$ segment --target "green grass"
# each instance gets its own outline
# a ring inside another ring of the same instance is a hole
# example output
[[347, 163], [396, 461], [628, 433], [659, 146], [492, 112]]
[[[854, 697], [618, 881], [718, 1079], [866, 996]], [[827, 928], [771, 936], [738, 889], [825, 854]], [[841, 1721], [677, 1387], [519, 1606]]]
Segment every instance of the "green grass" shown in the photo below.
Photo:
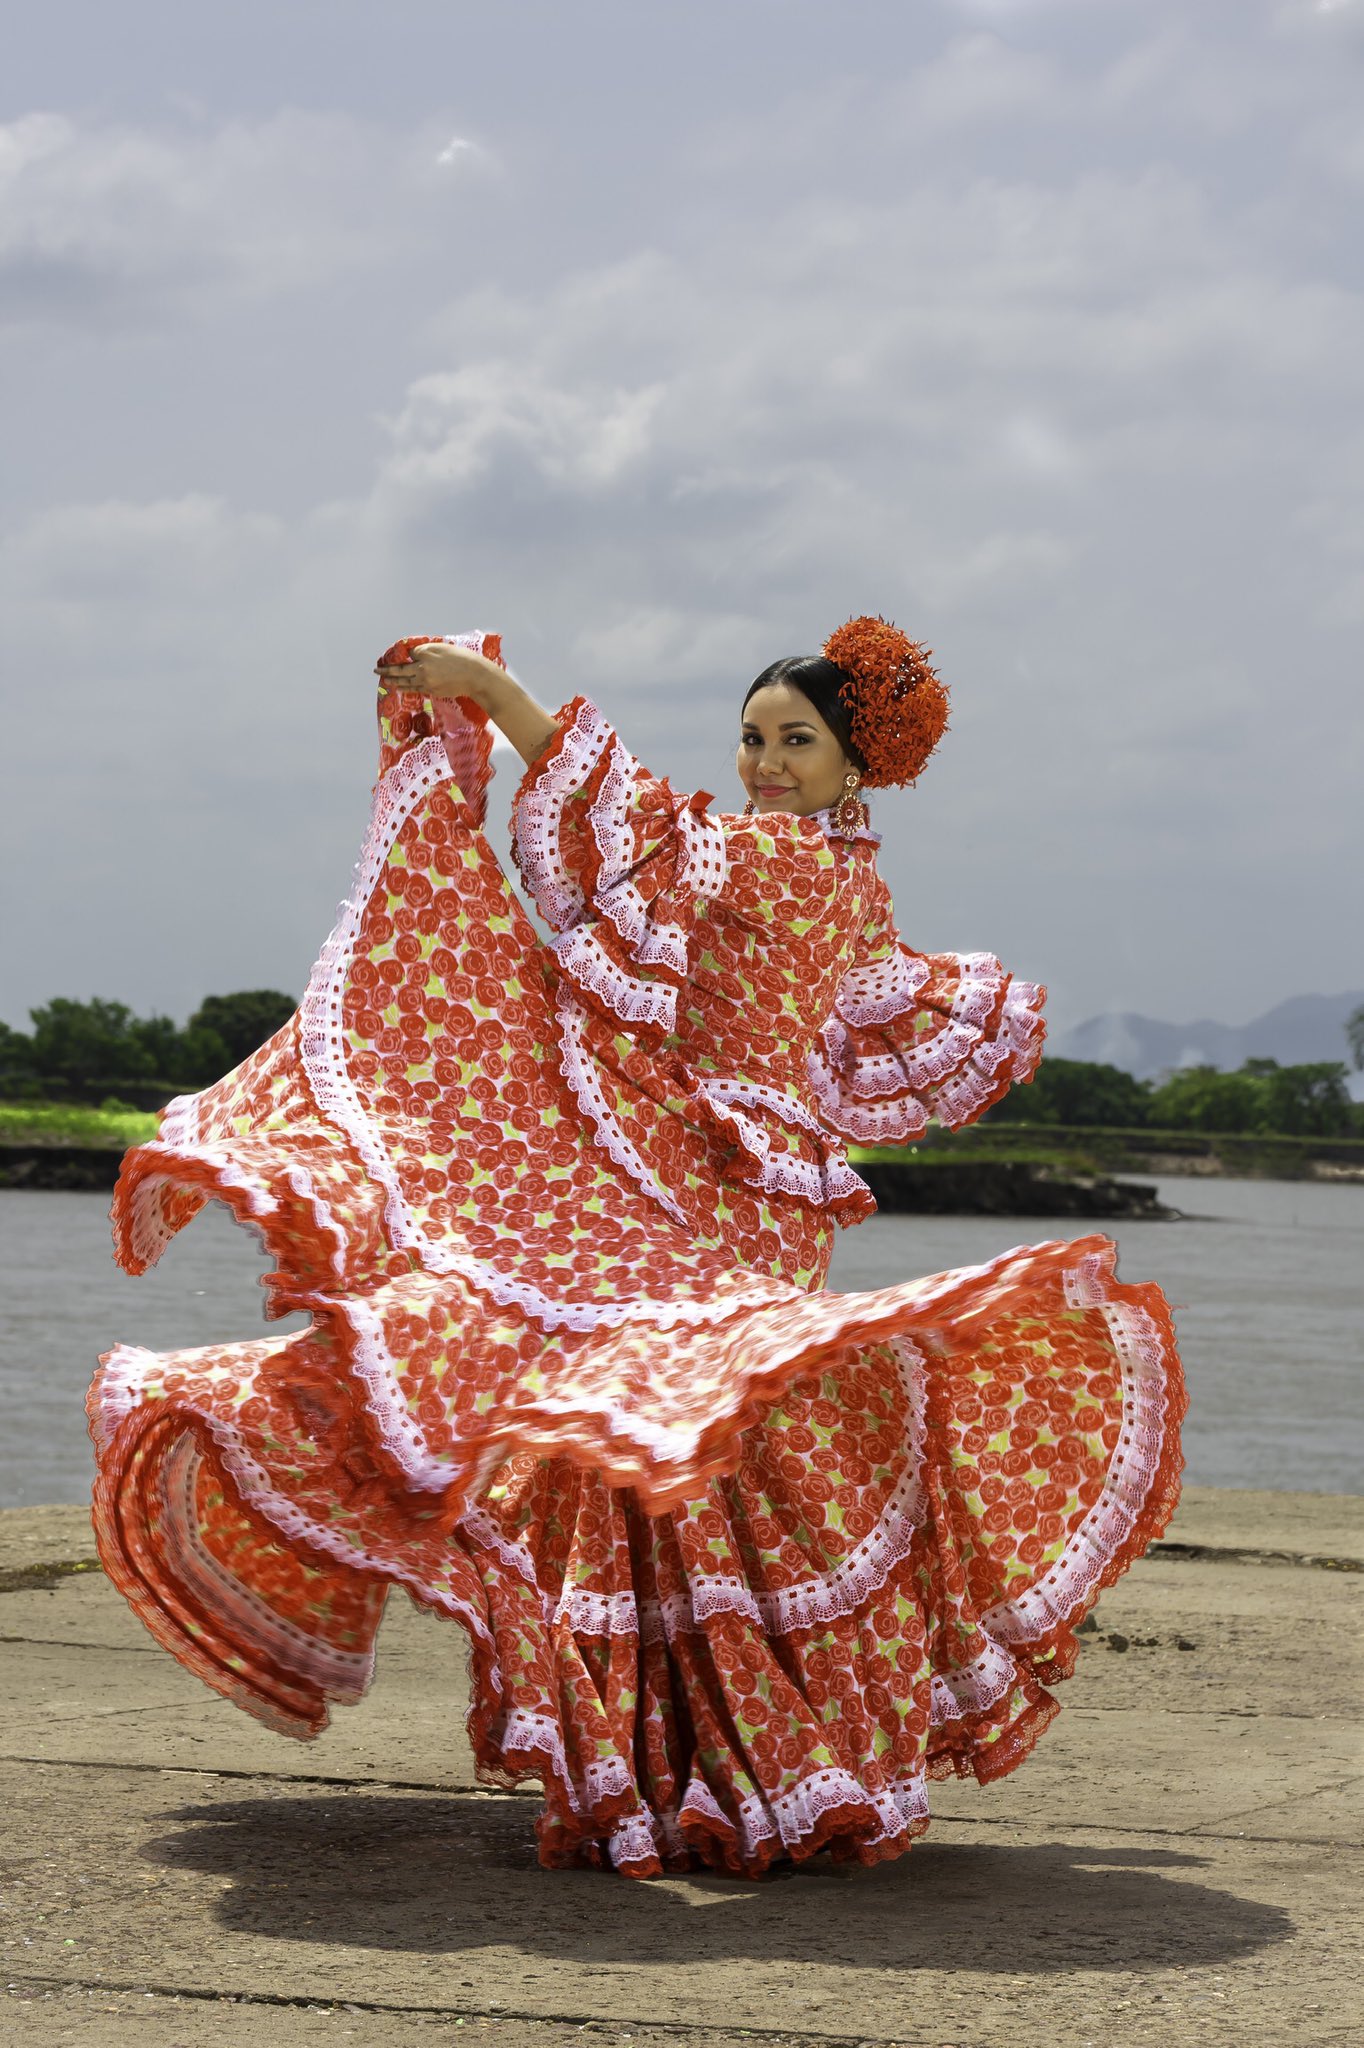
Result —
[[909, 1165], [929, 1171], [969, 1162], [1005, 1163], [1043, 1167], [1073, 1175], [1094, 1176], [1106, 1170], [1102, 1162], [1092, 1154], [1048, 1145], [1043, 1139], [1034, 1136], [1028, 1141], [992, 1146], [961, 1146], [948, 1141], [916, 1146], [848, 1147], [848, 1156], [852, 1165], [880, 1163]]
[[1160, 1170], [1177, 1171], [1178, 1166], [1164, 1162], [1187, 1161], [1193, 1170], [1205, 1159], [1226, 1174], [1294, 1178], [1310, 1175], [1314, 1160], [1364, 1168], [1364, 1140], [1357, 1138], [1319, 1138], [1253, 1133], [1218, 1134], [1189, 1131], [1052, 1126], [1011, 1122], [981, 1125], [951, 1133], [932, 1127], [916, 1147], [849, 1148], [853, 1163], [883, 1161], [930, 1169], [953, 1161], [1006, 1161], [1043, 1167], [1061, 1175], [1151, 1174], [1153, 1158], [1161, 1159]]
[[31, 1103], [0, 1103], [0, 1144], [44, 1144], [122, 1148], [148, 1140], [155, 1134], [156, 1115], [132, 1110], [105, 1110], [73, 1104]]

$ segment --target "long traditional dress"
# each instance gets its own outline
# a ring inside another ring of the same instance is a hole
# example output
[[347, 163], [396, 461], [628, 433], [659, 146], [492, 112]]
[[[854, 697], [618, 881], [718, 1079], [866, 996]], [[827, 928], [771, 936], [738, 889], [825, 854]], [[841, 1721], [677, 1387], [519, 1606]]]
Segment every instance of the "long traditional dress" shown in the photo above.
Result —
[[610, 1860], [635, 1876], [703, 1862], [749, 1874], [820, 1849], [867, 1862], [899, 1853], [928, 1825], [927, 1779], [954, 1771], [989, 1780], [1015, 1767], [1057, 1710], [1048, 1686], [1073, 1668], [1077, 1623], [1174, 1509], [1184, 1396], [1168, 1312], [1157, 1287], [1120, 1284], [1103, 1237], [1017, 1249], [985, 1265], [856, 1295], [822, 1292], [833, 1231], [875, 1207], [841, 1142], [911, 1139], [929, 1120], [965, 1124], [1037, 1064], [1042, 996], [986, 955], [922, 956], [898, 939], [870, 833], [844, 840], [826, 816], [719, 816], [642, 768], [591, 702], [574, 701], [516, 797], [513, 842], [524, 881], [553, 937], [541, 942], [481, 830], [490, 736], [455, 705], [382, 694], [380, 779], [356, 883], [292, 1022], [214, 1088], [169, 1105], [155, 1140], [127, 1156], [114, 1203], [117, 1256], [140, 1272], [210, 1196], [257, 1229], [272, 1259], [266, 1313], [311, 1312], [305, 1332], [161, 1355], [121, 1346], [104, 1358], [89, 1401], [99, 1461], [94, 1514], [104, 1567], [151, 1631], [188, 1668], [279, 1732], [310, 1738], [369, 1685], [381, 1612], [393, 1585], [465, 1626], [472, 1646], [471, 1745], [486, 1781], [543, 1780], [542, 1861]]

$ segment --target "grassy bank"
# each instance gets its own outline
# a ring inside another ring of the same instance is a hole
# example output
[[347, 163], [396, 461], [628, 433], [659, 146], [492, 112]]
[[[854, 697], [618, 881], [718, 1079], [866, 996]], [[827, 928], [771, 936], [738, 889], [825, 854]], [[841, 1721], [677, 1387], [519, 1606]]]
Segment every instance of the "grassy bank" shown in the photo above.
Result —
[[151, 1139], [156, 1127], [156, 1115], [133, 1110], [108, 1110], [67, 1103], [0, 1103], [0, 1144], [124, 1148]]
[[[933, 1129], [914, 1147], [850, 1148], [851, 1160], [932, 1169], [950, 1164], [997, 1162], [1037, 1168], [1063, 1176], [1215, 1174], [1296, 1179], [1338, 1173], [1364, 1175], [1364, 1140], [1150, 1130], [984, 1123], [953, 1133]], [[129, 1109], [98, 1109], [71, 1103], [0, 1103], [0, 1145], [123, 1149], [151, 1138], [156, 1126], [155, 1114]]]
[[986, 1123], [953, 1133], [932, 1129], [916, 1147], [850, 1148], [852, 1161], [910, 1164], [927, 1169], [963, 1160], [1008, 1162], [1033, 1166], [1065, 1175], [1157, 1174], [1221, 1174], [1230, 1176], [1308, 1179], [1339, 1173], [1364, 1175], [1364, 1140], [1304, 1137], [1254, 1133], [1211, 1133], [1171, 1130]]

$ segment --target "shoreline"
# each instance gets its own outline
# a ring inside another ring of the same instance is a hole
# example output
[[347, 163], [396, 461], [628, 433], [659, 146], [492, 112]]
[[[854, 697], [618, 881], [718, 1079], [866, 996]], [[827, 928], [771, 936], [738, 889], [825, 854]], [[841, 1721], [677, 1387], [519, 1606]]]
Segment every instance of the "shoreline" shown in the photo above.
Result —
[[[1057, 1170], [1036, 1161], [953, 1159], [921, 1165], [917, 1162], [877, 1160], [854, 1162], [884, 1214], [942, 1214], [1166, 1220], [1176, 1220], [1181, 1213], [1160, 1201], [1155, 1187], [1098, 1174]], [[0, 1144], [0, 1190], [112, 1194], [123, 1155], [121, 1148], [40, 1144]]]

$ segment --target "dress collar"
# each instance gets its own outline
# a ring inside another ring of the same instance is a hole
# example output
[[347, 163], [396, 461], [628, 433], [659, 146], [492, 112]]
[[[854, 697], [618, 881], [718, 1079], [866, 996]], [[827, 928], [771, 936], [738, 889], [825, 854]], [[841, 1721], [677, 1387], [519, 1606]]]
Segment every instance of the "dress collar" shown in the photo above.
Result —
[[872, 830], [869, 820], [850, 834], [843, 830], [836, 821], [835, 807], [829, 807], [809, 815], [809, 822], [818, 826], [828, 839], [845, 844], [864, 843], [874, 847], [881, 845], [881, 835]]

